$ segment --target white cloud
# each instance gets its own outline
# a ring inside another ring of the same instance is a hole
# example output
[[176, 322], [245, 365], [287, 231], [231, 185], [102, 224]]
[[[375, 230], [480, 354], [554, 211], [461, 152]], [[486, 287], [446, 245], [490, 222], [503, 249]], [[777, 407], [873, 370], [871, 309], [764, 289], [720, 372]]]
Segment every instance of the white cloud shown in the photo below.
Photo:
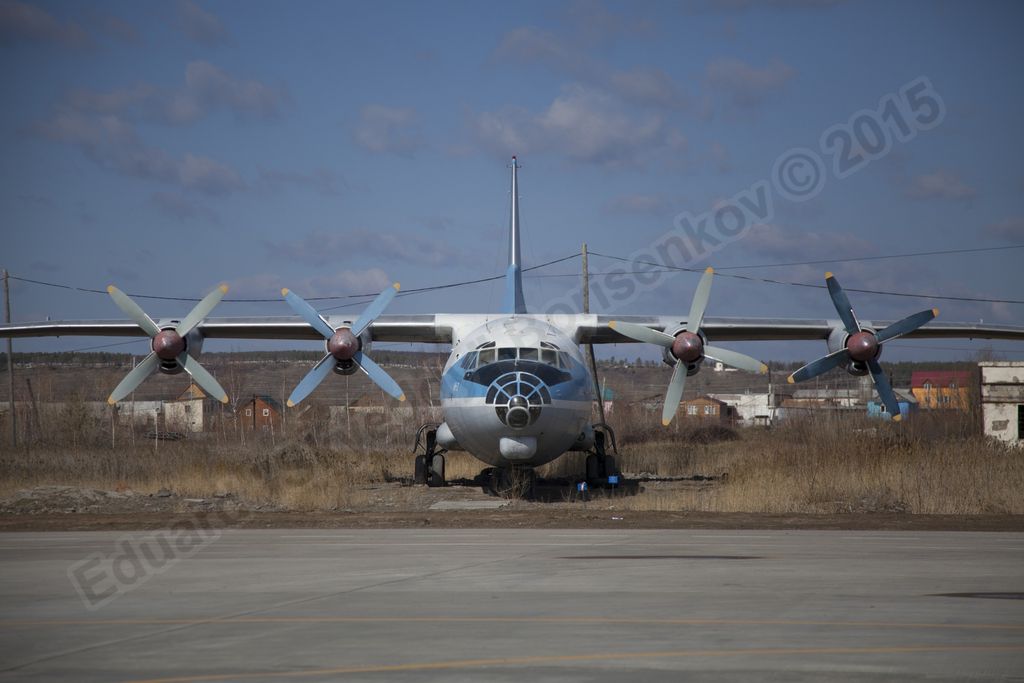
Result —
[[73, 21], [61, 22], [42, 8], [15, 0], [0, 0], [0, 43], [21, 41], [28, 42], [51, 43], [74, 49], [87, 49], [93, 46], [92, 40], [82, 27]]
[[343, 262], [351, 262], [357, 258], [362, 261], [387, 260], [398, 262], [434, 266], [463, 264], [468, 261], [445, 241], [424, 238], [414, 234], [404, 234], [381, 232], [359, 228], [343, 231], [313, 231], [301, 239], [282, 243], [267, 243], [268, 249], [277, 256], [313, 266], [322, 266]]
[[782, 89], [795, 75], [794, 69], [777, 58], [762, 67], [756, 67], [734, 58], [722, 58], [709, 63], [706, 68], [705, 79], [709, 87], [722, 93], [736, 106], [746, 108], [757, 106], [774, 93]]
[[158, 181], [210, 195], [225, 195], [245, 188], [245, 183], [234, 169], [210, 158], [189, 154], [180, 159], [175, 159], [162, 150], [148, 145], [139, 138], [133, 126], [112, 115], [90, 116], [66, 110], [32, 127], [35, 133], [52, 140], [76, 146], [97, 165], [125, 176]]
[[106, 91], [98, 91], [86, 88], [75, 88], [67, 93], [64, 106], [79, 112], [102, 114], [115, 114], [130, 119], [173, 125], [180, 125], [193, 123], [219, 110], [227, 110], [239, 118], [271, 119], [277, 116], [286, 96], [282, 87], [273, 87], [257, 80], [238, 78], [207, 62], [194, 60], [186, 66], [183, 87], [168, 88], [142, 83]]
[[495, 53], [499, 59], [509, 59], [527, 63], [539, 62], [560, 73], [564, 73], [592, 87], [601, 88], [633, 105], [672, 109], [686, 106], [687, 100], [681, 87], [663, 70], [652, 67], [636, 67], [628, 69], [617, 69], [588, 56], [583, 50], [572, 47], [567, 41], [550, 32], [533, 27], [520, 27], [508, 32], [503, 38]]
[[353, 132], [353, 139], [355, 143], [370, 151], [380, 153], [391, 153], [403, 156], [410, 156], [423, 146], [418, 126], [418, 115], [414, 109], [390, 107], [378, 104], [370, 104], [361, 108], [359, 122]]
[[933, 173], [918, 176], [911, 181], [904, 191], [905, 196], [915, 199], [940, 199], [963, 200], [973, 199], [977, 194], [975, 189], [965, 184], [956, 173], [945, 170], [939, 170]]
[[679, 131], [666, 125], [662, 117], [655, 115], [634, 115], [628, 112], [616, 98], [601, 90], [578, 85], [564, 87], [560, 95], [542, 112], [533, 115], [522, 109], [507, 109], [500, 112], [486, 112], [472, 116], [471, 127], [478, 141], [505, 155], [553, 150], [576, 162], [609, 166], [640, 165], [663, 153], [679, 154], [686, 149], [686, 140]]
[[672, 203], [668, 198], [663, 195], [639, 194], [629, 194], [618, 196], [605, 203], [603, 207], [606, 212], [614, 214], [637, 214], [664, 215], [671, 211]]
[[228, 33], [220, 19], [216, 16], [204, 10], [195, 2], [191, 0], [178, 0], [178, 18], [180, 27], [187, 37], [193, 42], [206, 47], [214, 47], [228, 43]]
[[991, 237], [1018, 244], [1024, 244], [1024, 218], [1018, 217], [1012, 217], [988, 226], [984, 230], [984, 234]]

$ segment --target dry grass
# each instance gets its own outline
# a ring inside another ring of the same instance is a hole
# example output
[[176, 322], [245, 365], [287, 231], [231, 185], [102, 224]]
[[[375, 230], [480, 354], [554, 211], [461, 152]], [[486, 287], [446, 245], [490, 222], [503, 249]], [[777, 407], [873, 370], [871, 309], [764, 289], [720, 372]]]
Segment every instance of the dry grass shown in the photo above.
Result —
[[[852, 511], [890, 511], [955, 514], [1005, 513], [1024, 514], [1024, 453], [980, 437], [972, 413], [920, 414], [903, 426], [840, 416], [790, 422], [774, 430], [676, 427], [665, 433], [644, 413], [615, 415], [620, 427], [620, 469], [629, 474], [649, 473], [666, 477], [713, 476], [716, 480], [609, 500], [619, 509], [814, 513]], [[151, 492], [166, 488], [186, 497], [207, 497], [227, 491], [247, 501], [280, 505], [299, 510], [326, 510], [369, 505], [373, 485], [412, 477], [411, 443], [402, 429], [339, 431], [325, 420], [294, 427], [287, 436], [246, 433], [221, 425], [202, 438], [176, 442], [154, 442], [128, 430], [93, 418], [73, 406], [43, 429], [35, 442], [14, 450], [0, 449], [0, 497], [33, 485], [58, 484]], [[448, 479], [474, 478], [484, 465], [465, 453], [451, 453], [447, 461]], [[583, 470], [582, 454], [569, 454], [541, 470], [541, 477], [577, 477]]]

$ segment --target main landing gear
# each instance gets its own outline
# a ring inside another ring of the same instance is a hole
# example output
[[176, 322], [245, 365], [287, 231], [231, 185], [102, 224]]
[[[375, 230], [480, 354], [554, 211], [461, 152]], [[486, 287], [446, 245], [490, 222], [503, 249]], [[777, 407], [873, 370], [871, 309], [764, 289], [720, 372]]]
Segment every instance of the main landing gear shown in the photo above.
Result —
[[613, 454], [617, 455], [617, 447], [614, 432], [610, 426], [604, 423], [594, 424], [594, 448], [587, 456], [585, 462], [585, 474], [587, 487], [614, 488], [618, 486], [621, 480], [621, 475], [619, 471]]
[[[429, 487], [443, 487], [445, 483], [445, 457], [446, 449], [437, 445], [436, 437], [438, 424], [425, 424], [418, 429], [413, 451], [415, 455], [414, 464], [414, 484], [425, 484]], [[418, 452], [422, 449], [422, 453]]]

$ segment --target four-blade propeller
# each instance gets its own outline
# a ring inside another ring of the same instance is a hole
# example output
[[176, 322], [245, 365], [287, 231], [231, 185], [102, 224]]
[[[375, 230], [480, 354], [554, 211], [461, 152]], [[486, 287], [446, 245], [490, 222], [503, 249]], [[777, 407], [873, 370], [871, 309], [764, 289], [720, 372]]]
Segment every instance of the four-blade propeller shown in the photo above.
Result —
[[161, 329], [130, 297], [111, 284], [107, 290], [116, 305], [151, 338], [151, 353], [122, 380], [109, 396], [108, 402], [111, 406], [129, 394], [163, 362], [177, 362], [207, 394], [223, 403], [229, 402], [226, 393], [213, 376], [200, 365], [187, 351], [186, 337], [212, 310], [223, 297], [228, 288], [222, 284], [200, 301], [185, 318], [172, 328]]
[[618, 321], [613, 321], [608, 325], [622, 334], [638, 341], [656, 344], [666, 348], [676, 360], [663, 407], [662, 422], [667, 427], [675, 415], [682, 397], [689, 369], [696, 366], [705, 358], [754, 373], [765, 374], [768, 369], [764, 363], [746, 355], [726, 349], [705, 344], [705, 337], [700, 330], [709, 298], [714, 269], [708, 267], [702, 277], [694, 294], [685, 329], [675, 336], [640, 325]]
[[405, 395], [399, 386], [385, 371], [362, 352], [360, 336], [384, 310], [400, 289], [399, 283], [395, 283], [380, 293], [351, 326], [342, 326], [335, 330], [309, 303], [288, 289], [282, 289], [282, 295], [293, 310], [324, 337], [327, 342], [327, 354], [307, 374], [296, 387], [287, 401], [288, 407], [293, 407], [303, 400], [340, 364], [352, 363], [361, 370], [384, 391], [400, 401], [405, 401]]
[[833, 303], [847, 333], [846, 339], [843, 347], [804, 366], [788, 377], [790, 383], [799, 382], [815, 377], [833, 368], [854, 363], [863, 363], [867, 367], [881, 399], [893, 421], [900, 421], [902, 417], [897, 399], [886, 376], [878, 362], [883, 342], [895, 339], [917, 329], [937, 316], [939, 309], [930, 309], [911, 315], [876, 332], [862, 328], [845, 293], [832, 273], [828, 272], [825, 276], [828, 290]]

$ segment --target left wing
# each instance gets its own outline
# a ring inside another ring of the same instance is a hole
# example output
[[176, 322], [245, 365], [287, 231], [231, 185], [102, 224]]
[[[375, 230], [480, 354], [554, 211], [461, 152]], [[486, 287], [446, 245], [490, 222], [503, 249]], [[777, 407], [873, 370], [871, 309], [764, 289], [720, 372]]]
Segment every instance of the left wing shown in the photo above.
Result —
[[[204, 339], [250, 339], [303, 340], [322, 341], [322, 336], [305, 321], [297, 316], [268, 317], [208, 318], [195, 327]], [[0, 338], [8, 337], [15, 338], [76, 336], [128, 337], [144, 337], [149, 335], [133, 322], [126, 320], [97, 320], [93, 321], [45, 321], [0, 325]], [[370, 327], [371, 340], [383, 342], [448, 343], [452, 342], [452, 327], [434, 315], [384, 315], [376, 319]], [[347, 323], [351, 324], [353, 320], [343, 316], [324, 316], [328, 323], [335, 328]], [[163, 319], [156, 321], [160, 328], [177, 324], [178, 320]]]

